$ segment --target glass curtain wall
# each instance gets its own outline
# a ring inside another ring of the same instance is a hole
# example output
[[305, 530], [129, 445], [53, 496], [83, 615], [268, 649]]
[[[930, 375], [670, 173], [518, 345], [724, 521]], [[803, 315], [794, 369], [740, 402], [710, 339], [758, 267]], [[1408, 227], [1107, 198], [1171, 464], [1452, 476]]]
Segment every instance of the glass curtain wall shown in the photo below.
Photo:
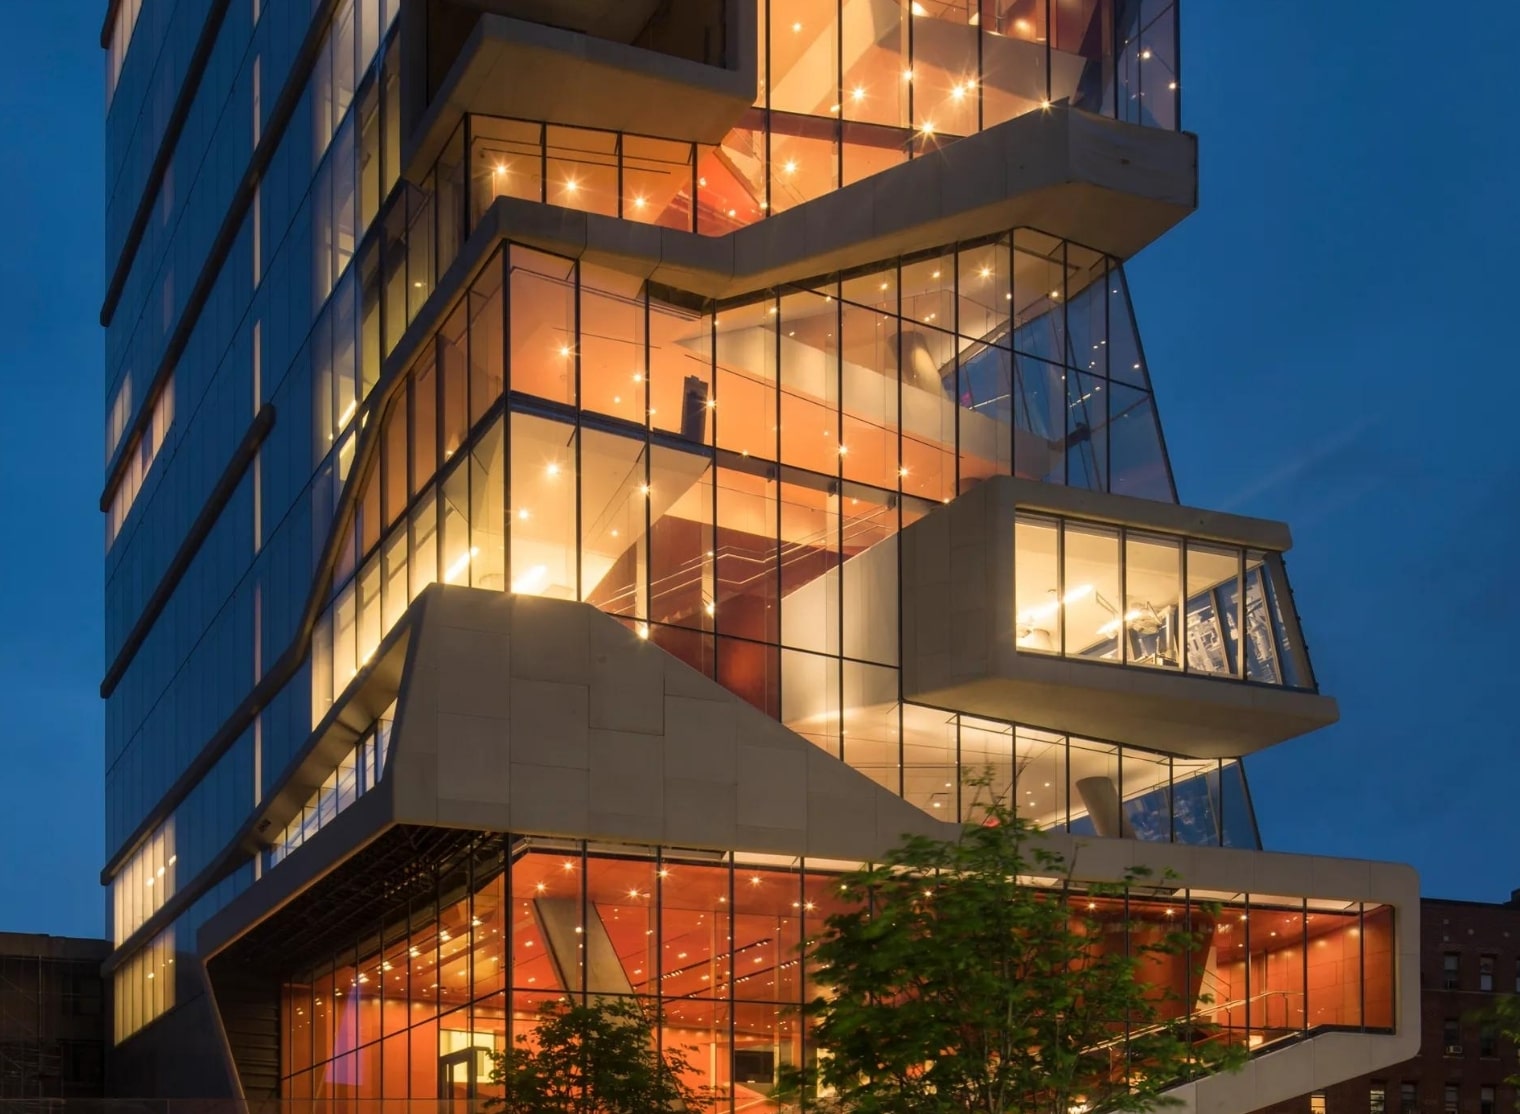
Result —
[[761, 82], [755, 107], [716, 145], [486, 116], [470, 116], [438, 167], [454, 180], [459, 144], [468, 149], [471, 225], [497, 197], [510, 196], [716, 236], [788, 209], [988, 127], [1053, 105], [1068, 106], [1146, 126], [1179, 128], [1176, 3], [1134, 0], [925, 0], [763, 0], [758, 4]]
[[1283, 568], [1283, 555], [1195, 539], [1021, 512], [1014, 525], [1014, 566], [1017, 645], [1022, 650], [1310, 690], [1315, 687]]
[[[1100, 254], [1021, 230], [1006, 236], [904, 259], [817, 285], [696, 310], [663, 301], [621, 273], [509, 244], [481, 271], [410, 369], [379, 422], [379, 458], [362, 480], [354, 522], [341, 544], [330, 603], [314, 634], [312, 723], [322, 718], [417, 594], [434, 581], [590, 602], [833, 754], [929, 809], [934, 795], [908, 783], [918, 739], [898, 699], [897, 531], [981, 480], [1000, 473], [1171, 497], [1170, 477], [1119, 268]], [[336, 411], [341, 438], [318, 422], [313, 451], [335, 477], [347, 475], [356, 435], [353, 361], [335, 359], [314, 378], [319, 413]], [[1217, 843], [1226, 829], [1213, 821], [1176, 825], [1169, 818], [1148, 828]], [[350, 330], [369, 313], [363, 304], [343, 318]]]
[[[1013, 806], [1021, 817], [1043, 829], [1114, 838], [1260, 849], [1260, 840], [1241, 765], [1236, 761], [1175, 756], [907, 703], [902, 709], [901, 743], [852, 742], [849, 762], [896, 791], [915, 805], [946, 821], [970, 821], [989, 800]], [[966, 786], [963, 774], [987, 775], [986, 786]]]
[[[454, 870], [440, 874], [432, 894], [357, 928], [335, 950], [287, 978], [282, 990], [281, 1095], [323, 1106], [356, 1100], [491, 1097], [488, 1054], [531, 1040], [543, 1004], [586, 997], [631, 996], [657, 1000], [665, 1020], [650, 1042], [686, 1048], [694, 1086], [714, 1088], [719, 1111], [772, 1111], [778, 1071], [815, 1056], [795, 1010], [819, 993], [803, 946], [841, 906], [835, 874], [807, 863], [694, 858], [652, 848], [537, 844], [512, 855], [510, 837], [491, 836]], [[1228, 1039], [1256, 1049], [1324, 1028], [1388, 1030], [1392, 1025], [1392, 918], [1388, 907], [1182, 891], [1167, 898], [1084, 899], [1089, 914], [1114, 923], [1108, 946], [1124, 950], [1131, 940], [1187, 924], [1201, 941], [1194, 953], [1148, 962], [1140, 977], [1177, 992], [1175, 1013], [1196, 1016], [1198, 1039]]]
[[461, 153], [467, 151], [470, 228], [496, 197], [514, 197], [717, 236], [789, 209], [963, 137], [1033, 111], [1063, 105], [1149, 127], [1180, 128], [1176, 0], [924, 0], [762, 0], [757, 4], [761, 87], [753, 109], [716, 145], [478, 115], [467, 118], [437, 166], [438, 188], [462, 186]]

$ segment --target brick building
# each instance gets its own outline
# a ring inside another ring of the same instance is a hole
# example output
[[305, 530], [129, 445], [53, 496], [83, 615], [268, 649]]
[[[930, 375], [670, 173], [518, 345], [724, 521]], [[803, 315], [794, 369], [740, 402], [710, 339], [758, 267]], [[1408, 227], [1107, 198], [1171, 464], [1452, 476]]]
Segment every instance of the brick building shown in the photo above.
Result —
[[1517, 1088], [1505, 1080], [1518, 1073], [1516, 1048], [1482, 1017], [1497, 996], [1520, 993], [1520, 889], [1505, 904], [1428, 899], [1421, 902], [1421, 993], [1422, 1039], [1419, 1055], [1402, 1063], [1263, 1109], [1257, 1114], [1493, 1114], [1516, 1109]]

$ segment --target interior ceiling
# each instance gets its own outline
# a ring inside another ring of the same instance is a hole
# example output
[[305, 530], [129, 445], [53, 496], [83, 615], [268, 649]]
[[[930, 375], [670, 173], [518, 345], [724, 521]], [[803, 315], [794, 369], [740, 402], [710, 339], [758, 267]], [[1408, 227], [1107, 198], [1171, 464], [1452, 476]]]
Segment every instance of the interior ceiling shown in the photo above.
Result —
[[214, 959], [213, 963], [288, 974], [333, 954], [340, 946], [352, 946], [355, 939], [376, 930], [385, 916], [409, 899], [428, 902], [435, 891], [437, 876], [453, 868], [480, 843], [503, 842], [500, 837], [453, 829], [396, 826], [356, 853], [312, 887], [258, 925]]

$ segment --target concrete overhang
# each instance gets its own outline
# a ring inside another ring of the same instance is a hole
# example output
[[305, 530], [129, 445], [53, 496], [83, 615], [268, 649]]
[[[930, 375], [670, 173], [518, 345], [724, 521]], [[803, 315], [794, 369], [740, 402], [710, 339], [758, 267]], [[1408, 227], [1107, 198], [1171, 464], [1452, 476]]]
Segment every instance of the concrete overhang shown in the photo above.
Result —
[[671, 846], [722, 853], [736, 847], [769, 854], [866, 861], [907, 832], [938, 832], [939, 822], [589, 604], [434, 584], [417, 599], [292, 763], [268, 802], [242, 829], [236, 847], [244, 855], [264, 852], [391, 700], [398, 700], [386, 768], [377, 785], [339, 812], [202, 928], [199, 947], [209, 956], [273, 914], [393, 828], [429, 827]]
[[711, 65], [602, 37], [491, 12], [482, 13], [436, 92], [429, 98], [408, 88], [405, 99], [411, 111], [403, 119], [402, 173], [411, 181], [421, 181], [464, 115], [474, 114], [588, 128], [717, 145], [754, 103], [757, 85], [755, 0], [739, 0], [728, 5], [725, 30], [731, 62], [726, 66]]
[[[232, 950], [283, 913], [385, 898], [365, 871], [347, 871], [372, 850], [394, 853], [449, 829], [728, 851], [741, 848], [834, 863], [871, 860], [908, 833], [949, 839], [958, 825], [935, 820], [588, 605], [435, 585], [416, 601], [289, 770], [304, 788], [276, 794], [289, 801], [326, 776], [316, 752], [337, 723], [352, 735], [399, 690], [390, 762], [379, 783], [205, 922], [193, 945], [200, 963]], [[1255, 1058], [1238, 1074], [1208, 1076], [1175, 1091], [1185, 1110], [1246, 1110], [1413, 1056], [1419, 1042], [1419, 885], [1413, 870], [1399, 865], [1225, 848], [1049, 834], [1049, 848], [1062, 856], [1077, 884], [1121, 882], [1129, 868], [1142, 866], [1205, 899], [1280, 904], [1306, 900], [1394, 907], [1395, 1031], [1322, 1033]]]
[[240, 830], [236, 839], [240, 850], [250, 855], [266, 851], [289, 823], [296, 818], [359, 739], [372, 728], [387, 708], [398, 698], [407, 663], [415, 616], [410, 616], [390, 631], [366, 664], [360, 669], [274, 783], [274, 789]]
[[673, 289], [721, 300], [880, 262], [894, 257], [1027, 227], [1127, 259], [1193, 212], [1196, 202], [1196, 138], [1189, 134], [1135, 126], [1060, 106], [1021, 116], [721, 237], [711, 237], [509, 197], [496, 199], [471, 237], [471, 246], [507, 240], [616, 269]]
[[903, 695], [906, 700], [1098, 739], [1120, 741], [1160, 752], [1204, 758], [1238, 757], [1337, 722], [1337, 702], [1316, 692], [1157, 668], [1019, 650], [1014, 589], [1014, 521], [1018, 511], [1031, 511], [1264, 550], [1274, 561], [1292, 543], [1286, 526], [1278, 523], [1001, 476], [985, 482], [903, 530], [901, 548], [903, 595]]

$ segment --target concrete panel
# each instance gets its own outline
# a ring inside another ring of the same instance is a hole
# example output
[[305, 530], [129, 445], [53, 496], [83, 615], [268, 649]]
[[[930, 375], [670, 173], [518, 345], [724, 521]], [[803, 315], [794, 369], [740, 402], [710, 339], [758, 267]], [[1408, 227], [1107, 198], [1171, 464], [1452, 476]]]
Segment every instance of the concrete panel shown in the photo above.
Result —
[[[709, 65], [548, 24], [488, 13], [483, 13], [424, 112], [418, 74], [407, 72], [408, 121], [403, 140], [404, 173], [415, 182], [421, 180], [464, 114], [473, 113], [613, 130], [717, 144], [753, 103], [756, 87], [753, 3], [748, 0], [730, 7], [727, 38], [735, 50], [728, 67]], [[570, 68], [578, 75], [572, 84], [562, 78]], [[424, 41], [420, 34], [406, 41]], [[734, 24], [748, 23], [743, 32]]]
[[664, 785], [665, 777], [663, 747], [658, 739], [637, 733], [605, 731], [592, 729], [588, 741], [588, 764], [590, 772], [590, 807], [593, 813], [623, 816], [641, 816], [658, 821], [664, 815]]
[[[929, 155], [889, 169], [778, 215], [716, 238], [662, 228], [657, 255], [651, 241], [629, 237], [618, 218], [579, 213], [517, 198], [497, 198], [484, 220], [496, 237], [595, 262], [703, 297], [730, 298], [898, 256], [1027, 225], [1126, 259], [1190, 213], [1196, 189], [1196, 141], [1191, 135], [1125, 124], [1067, 135], [1082, 112], [1062, 107], [1020, 116], [953, 143], [954, 156]], [[1096, 155], [1082, 164], [1102, 179], [1094, 183], [1073, 172], [1074, 146], [1111, 146], [1122, 155]], [[1003, 179], [1002, 196], [987, 203], [981, 181]], [[470, 253], [488, 251], [494, 241], [471, 236]], [[912, 426], [912, 407], [905, 393], [904, 428]], [[952, 171], [943, 159], [953, 159], [954, 188], [946, 187]], [[871, 219], [868, 234], [859, 234], [867, 213]]]
[[1343, 897], [1349, 900], [1365, 900], [1373, 890], [1372, 868], [1383, 865], [1351, 860], [1335, 859], [1315, 856], [1311, 864], [1311, 885], [1313, 895], [1327, 897]]
[[665, 831], [670, 842], [704, 847], [723, 848], [735, 846], [737, 834], [737, 786], [732, 781], [725, 784], [667, 775], [665, 805]]
[[800, 846], [808, 822], [806, 783], [808, 756], [802, 750], [788, 749], [738, 747], [737, 752], [737, 821], [739, 825], [783, 830], [794, 834]]
[[877, 841], [875, 803], [848, 795], [810, 791], [807, 797], [807, 841], [803, 853], [807, 855], [866, 859], [885, 850]]
[[513, 765], [520, 763], [586, 769], [589, 710], [589, 693], [586, 685], [514, 678], [512, 682], [512, 707], [510, 721], [510, 744]]
[[737, 773], [737, 724], [738, 702], [722, 703], [667, 696], [665, 701], [666, 735], [666, 770], [669, 775], [713, 782], [733, 783]]
[[664, 655], [663, 667], [664, 691], [667, 695], [722, 703], [731, 697], [728, 692], [697, 671], [672, 656]]
[[512, 766], [510, 788], [510, 822], [513, 829], [528, 832], [577, 836], [585, 831], [589, 821], [589, 774], [588, 770], [531, 765], [514, 762]]
[[517, 678], [585, 684], [590, 673], [590, 621], [595, 612], [589, 608], [565, 609], [559, 601], [514, 595], [511, 614], [512, 634], [520, 644], [531, 649], [516, 656], [512, 663], [512, 677]]
[[498, 631], [459, 629], [441, 645], [437, 663], [438, 699], [441, 705], [464, 715], [506, 717], [509, 711], [508, 685], [511, 641]]
[[[614, 647], [595, 647], [589, 687], [589, 724], [592, 728], [657, 735], [664, 732], [665, 698], [665, 654], [656, 647], [638, 639], [619, 624], [612, 624], [628, 641]], [[600, 635], [608, 629], [599, 624], [594, 628]]]
[[1333, 699], [1312, 692], [1094, 660], [1021, 651], [1016, 644], [1012, 538], [1016, 512], [1027, 509], [1172, 534], [1272, 548], [1290, 541], [1280, 524], [996, 476], [902, 531], [902, 594], [906, 612], [903, 666], [903, 697], [920, 703], [1102, 739], [1117, 739], [1156, 751], [1206, 758], [1237, 757], [1336, 722], [1339, 712]]
[[508, 798], [509, 767], [507, 746], [508, 725], [505, 719], [441, 712], [437, 717], [439, 738], [445, 743], [437, 750], [437, 796], [454, 800], [507, 804]]

